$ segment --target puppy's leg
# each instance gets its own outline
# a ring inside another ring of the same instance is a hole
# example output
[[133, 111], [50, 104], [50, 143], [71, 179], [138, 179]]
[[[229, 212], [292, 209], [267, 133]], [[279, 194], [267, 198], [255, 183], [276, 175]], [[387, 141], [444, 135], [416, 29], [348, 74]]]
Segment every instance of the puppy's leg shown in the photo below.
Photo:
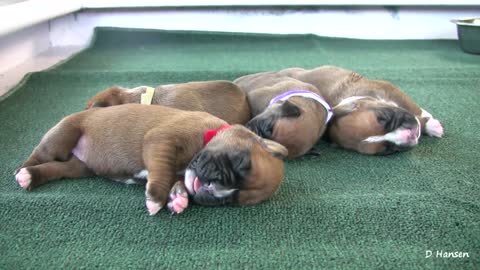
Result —
[[53, 180], [64, 178], [84, 177], [93, 175], [93, 173], [87, 168], [85, 164], [74, 156], [69, 160], [64, 162], [58, 161], [53, 161], [44, 163], [37, 165], [26, 167], [21, 168], [17, 173], [15, 177], [18, 184], [23, 188], [27, 190], [31, 190], [32, 188]]
[[73, 115], [65, 118], [52, 128], [46, 133], [37, 147], [33, 151], [29, 158], [15, 171], [15, 175], [21, 168], [29, 167], [48, 162], [55, 161], [68, 161], [72, 155], [72, 150], [77, 143], [81, 135], [81, 131], [77, 124], [77, 115]]
[[33, 151], [29, 158], [15, 172], [15, 176], [17, 181], [22, 188], [29, 190], [34, 187], [51, 180], [58, 179], [64, 177], [76, 177], [88, 175], [85, 165], [75, 158], [73, 158], [72, 151], [81, 135], [81, 131], [77, 124], [78, 122], [78, 115], [73, 115], [65, 118], [52, 128], [46, 133], [37, 147]]
[[169, 201], [167, 205], [170, 211], [174, 214], [179, 214], [184, 211], [183, 210], [187, 208], [188, 204], [188, 194], [185, 185], [183, 181], [177, 181], [172, 188], [170, 192], [169, 199]]
[[146, 136], [143, 151], [143, 158], [148, 174], [146, 188], [146, 206], [150, 215], [155, 215], [166, 203], [169, 196], [169, 192], [174, 183], [176, 176], [176, 161], [177, 163], [176, 142], [175, 137], [162, 135], [162, 131], [152, 131]]

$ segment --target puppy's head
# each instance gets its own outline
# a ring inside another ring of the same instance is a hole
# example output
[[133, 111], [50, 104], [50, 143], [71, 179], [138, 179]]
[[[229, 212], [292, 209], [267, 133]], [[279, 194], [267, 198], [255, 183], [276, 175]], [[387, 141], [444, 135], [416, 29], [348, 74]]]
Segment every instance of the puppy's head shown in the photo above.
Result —
[[127, 90], [129, 90], [130, 89], [120, 87], [118, 86], [114, 86], [109, 88], [98, 93], [94, 96], [87, 102], [86, 109], [88, 109], [96, 107], [106, 107], [118, 105], [126, 103], [125, 102], [125, 95]]
[[278, 188], [284, 176], [283, 158], [287, 156], [287, 149], [279, 144], [259, 137], [241, 125], [236, 125], [221, 132], [210, 141], [193, 159], [188, 166], [185, 175], [185, 183], [187, 190], [194, 202], [203, 205], [211, 205], [238, 204], [242, 205], [255, 204], [270, 198]]
[[334, 117], [329, 127], [328, 134], [333, 143], [337, 144], [345, 148], [355, 150], [361, 153], [368, 154], [372, 154], [385, 155], [410, 149], [417, 144], [421, 131], [420, 120], [413, 114], [398, 106], [392, 102], [368, 97], [345, 103], [341, 103], [334, 108]]
[[284, 101], [278, 102], [269, 107], [264, 111], [249, 121], [246, 125], [246, 127], [255, 133], [264, 138], [270, 139], [284, 145], [288, 150], [288, 158], [292, 158], [303, 154], [309, 150], [318, 138], [318, 134], [314, 134], [311, 132], [303, 132], [306, 130], [311, 130], [311, 125], [315, 125], [320, 123], [312, 123], [303, 117], [301, 108], [288, 100]]

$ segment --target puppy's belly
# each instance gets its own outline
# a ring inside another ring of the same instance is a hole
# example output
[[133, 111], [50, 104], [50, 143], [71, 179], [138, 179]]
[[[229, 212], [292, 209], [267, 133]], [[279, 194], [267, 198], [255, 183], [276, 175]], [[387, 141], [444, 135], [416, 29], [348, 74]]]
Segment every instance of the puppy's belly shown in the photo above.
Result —
[[117, 180], [125, 180], [132, 178], [146, 178], [146, 175], [139, 175], [144, 169], [141, 152], [142, 154], [141, 146], [137, 147], [140, 149], [132, 149], [133, 145], [125, 146], [127, 145], [117, 144], [109, 142], [96, 141], [94, 144], [87, 136], [82, 135], [71, 153], [84, 163], [85, 163], [88, 168], [98, 175], [103, 176]]

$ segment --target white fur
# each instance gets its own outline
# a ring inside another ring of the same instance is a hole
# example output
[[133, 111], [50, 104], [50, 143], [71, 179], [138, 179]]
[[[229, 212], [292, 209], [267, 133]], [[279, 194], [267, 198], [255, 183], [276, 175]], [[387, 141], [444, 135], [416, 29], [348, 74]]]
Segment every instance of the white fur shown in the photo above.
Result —
[[429, 136], [441, 138], [443, 136], [444, 132], [443, 128], [440, 122], [436, 119], [430, 118], [426, 123], [426, 132]]
[[444, 132], [443, 127], [439, 121], [439, 120], [433, 118], [433, 116], [428, 112], [422, 108], [422, 112], [421, 117], [424, 118], [429, 118], [427, 121], [425, 126], [426, 132], [429, 136], [441, 138], [443, 136]]
[[224, 187], [216, 185], [212, 192], [215, 197], [220, 198], [225, 197], [230, 195], [235, 191], [238, 189], [225, 189]]
[[414, 145], [418, 144], [418, 140], [420, 136], [420, 132], [418, 133], [417, 134], [415, 140], [412, 142], [402, 140], [401, 137], [400, 133], [407, 129], [399, 128], [395, 130], [382, 136], [371, 136], [364, 140], [364, 142], [371, 143], [386, 141], [392, 142], [393, 143], [397, 145], [401, 145], [405, 144]]
[[388, 141], [393, 143], [397, 145], [401, 145], [405, 143], [405, 142], [399, 139], [399, 135], [398, 134], [401, 129], [396, 129], [396, 130], [386, 134], [382, 136], [371, 136], [364, 140], [364, 142], [373, 143], [377, 142]]
[[147, 170], [143, 170], [138, 173], [134, 175], [134, 178], [145, 179], [148, 177], [148, 172]]
[[335, 108], [351, 103], [361, 99], [368, 98], [367, 96], [352, 96], [341, 100], [334, 108]]
[[147, 210], [148, 210], [150, 215], [154, 215], [160, 211], [162, 207], [160, 203], [157, 203], [147, 199], [146, 204]]
[[377, 100], [381, 102], [395, 107], [399, 107], [398, 104], [392, 101], [384, 100], [386, 99], [377, 98]]
[[133, 184], [137, 184], [137, 182], [133, 179], [127, 179], [124, 183], [129, 185]]
[[420, 109], [422, 110], [421, 117], [424, 118], [433, 118], [433, 116], [428, 112], [422, 108]]
[[[349, 104], [361, 99], [369, 98], [371, 97], [365, 96], [351, 96], [340, 101], [334, 108], [335, 108]], [[392, 101], [391, 101], [376, 97], [376, 100], [383, 103], [396, 107], [399, 107], [398, 104]]]

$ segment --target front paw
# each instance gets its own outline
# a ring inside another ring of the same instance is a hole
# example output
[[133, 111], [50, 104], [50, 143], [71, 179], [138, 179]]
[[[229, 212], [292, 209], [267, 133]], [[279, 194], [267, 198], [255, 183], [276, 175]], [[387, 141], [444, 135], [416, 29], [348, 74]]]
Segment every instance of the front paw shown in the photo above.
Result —
[[30, 190], [32, 185], [32, 174], [26, 169], [28, 168], [20, 168], [16, 173], [15, 177], [17, 182], [23, 189]]
[[147, 198], [146, 202], [146, 206], [148, 211], [150, 215], [154, 215], [158, 213], [161, 209], [162, 208], [162, 204], [154, 201], [152, 200], [153, 199]]
[[443, 136], [444, 132], [443, 126], [441, 124], [437, 119], [431, 118], [426, 122], [426, 133], [430, 136], [440, 138]]
[[188, 206], [188, 194], [185, 187], [184, 183], [182, 181], [178, 181], [172, 188], [170, 192], [169, 199], [167, 206], [172, 213], [173, 214], [179, 214], [183, 212]]

